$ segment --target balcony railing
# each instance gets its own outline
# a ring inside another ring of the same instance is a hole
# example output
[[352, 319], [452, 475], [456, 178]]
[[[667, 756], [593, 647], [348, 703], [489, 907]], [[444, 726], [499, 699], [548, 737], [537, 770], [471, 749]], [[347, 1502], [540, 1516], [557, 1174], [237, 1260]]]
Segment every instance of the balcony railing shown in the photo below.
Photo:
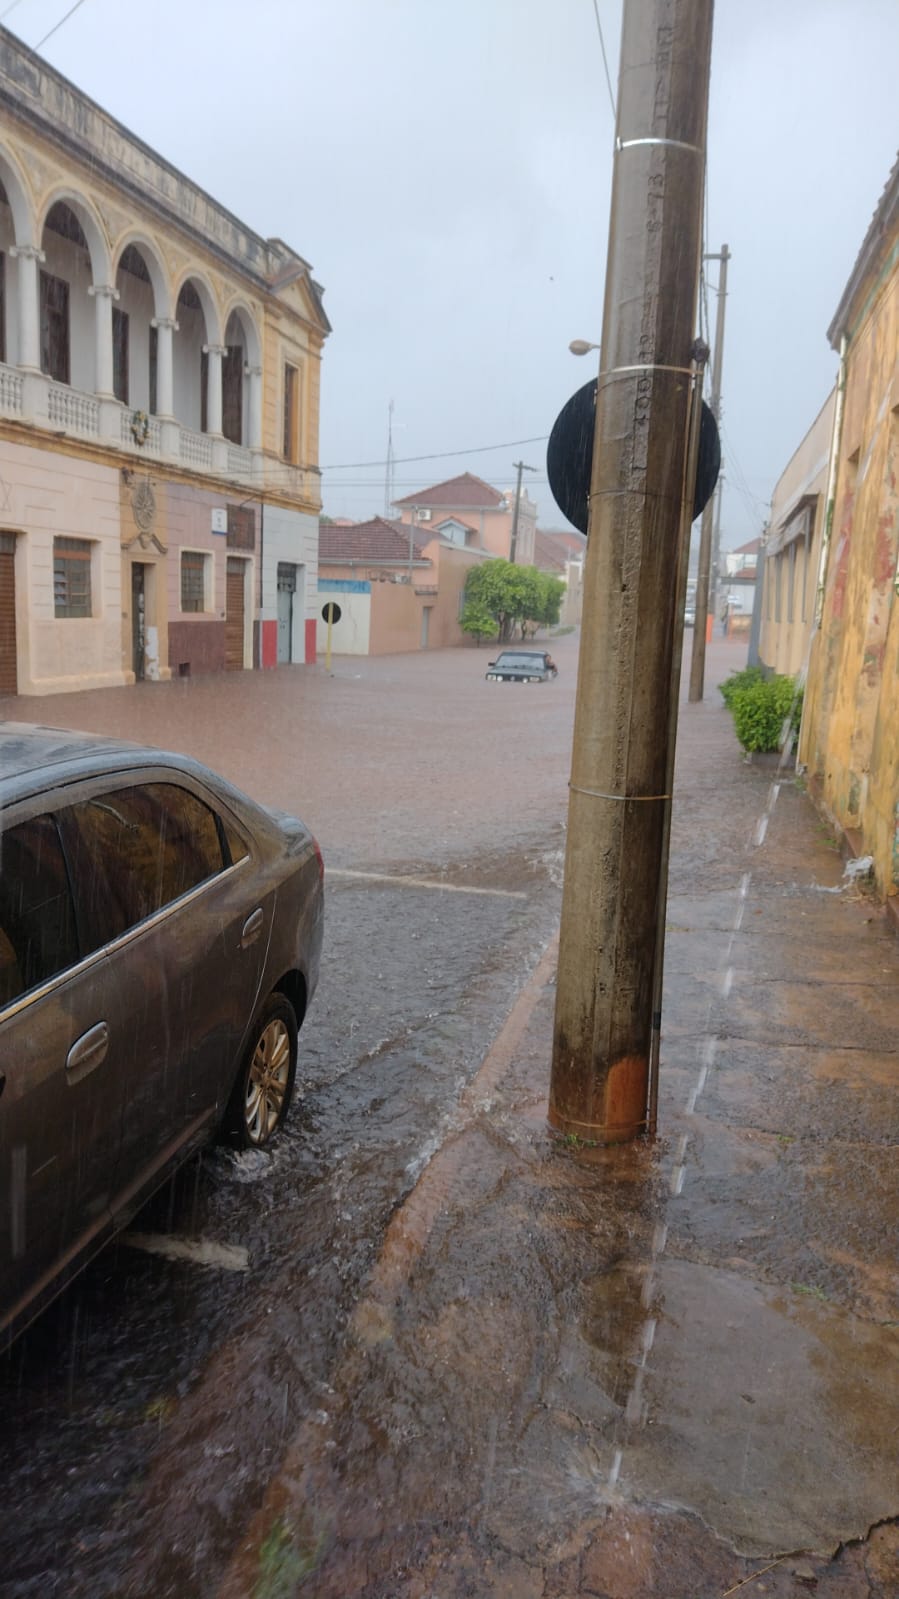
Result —
[[97, 399], [66, 386], [51, 382], [48, 389], [47, 412], [51, 425], [62, 427], [66, 431], [92, 437], [99, 436], [100, 405]]
[[20, 415], [22, 411], [22, 399], [23, 381], [21, 375], [14, 369], [4, 365], [0, 365], [0, 409], [5, 414]]
[[180, 457], [186, 464], [206, 470], [211, 469], [213, 462], [213, 440], [208, 434], [196, 433], [181, 427], [179, 439], [179, 449]]
[[148, 416], [144, 425], [141, 412], [111, 399], [101, 399], [50, 379], [46, 374], [20, 370], [0, 363], [0, 415], [20, 420], [38, 429], [51, 429], [118, 448], [130, 456], [176, 461], [195, 471], [238, 480], [260, 492], [272, 487], [287, 496], [319, 503], [320, 477], [311, 469], [265, 458], [260, 451], [186, 428], [174, 420]]

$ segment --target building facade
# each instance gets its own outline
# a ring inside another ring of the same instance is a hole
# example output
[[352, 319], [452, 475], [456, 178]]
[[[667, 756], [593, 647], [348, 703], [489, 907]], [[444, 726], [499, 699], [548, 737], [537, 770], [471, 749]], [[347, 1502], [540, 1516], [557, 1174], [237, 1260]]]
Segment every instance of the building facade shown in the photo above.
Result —
[[896, 162], [827, 336], [841, 356], [833, 450], [832, 497], [824, 517], [822, 554], [799, 752], [808, 769], [810, 789], [861, 854], [872, 856], [877, 887], [887, 898], [899, 894], [899, 166]]
[[416, 522], [393, 522], [377, 517], [363, 524], [323, 523], [320, 531], [318, 651], [326, 652], [329, 628], [324, 609], [331, 602], [330, 642], [335, 654], [377, 655], [446, 648], [470, 642], [459, 625], [466, 577], [471, 567], [489, 558], [483, 551], [464, 545]]
[[758, 661], [764, 669], [789, 676], [807, 670], [809, 643], [813, 626], [833, 421], [835, 396], [832, 392], [775, 486], [768, 530], [764, 538], [764, 559], [760, 561], [760, 615]]
[[318, 454], [319, 370], [328, 322], [308, 264], [281, 242], [256, 235], [0, 28], [0, 693], [38, 694], [314, 658], [319, 491]]
[[[464, 542], [468, 546], [505, 559], [511, 559], [514, 516], [515, 490], [504, 493], [473, 474], [466, 472], [448, 480], [428, 487], [394, 502], [404, 522], [414, 521], [448, 535], [452, 542]], [[523, 486], [519, 502], [515, 554], [516, 564], [527, 565], [534, 563], [537, 508]]]

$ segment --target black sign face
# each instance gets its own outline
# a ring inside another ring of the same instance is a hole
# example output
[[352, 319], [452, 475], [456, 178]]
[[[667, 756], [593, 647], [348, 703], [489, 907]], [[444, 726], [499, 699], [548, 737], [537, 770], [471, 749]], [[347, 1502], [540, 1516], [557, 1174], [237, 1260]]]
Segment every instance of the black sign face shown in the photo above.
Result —
[[335, 602], [326, 602], [322, 608], [321, 614], [323, 620], [327, 623], [335, 624], [339, 622], [341, 618], [341, 607]]
[[[550, 486], [558, 507], [572, 524], [585, 535], [588, 530], [588, 503], [592, 464], [597, 383], [595, 378], [577, 391], [562, 409], [552, 429], [547, 450], [547, 467]], [[699, 453], [692, 519], [699, 516], [710, 498], [718, 478], [721, 461], [720, 438], [714, 416], [708, 405], [703, 401], [700, 428]]]

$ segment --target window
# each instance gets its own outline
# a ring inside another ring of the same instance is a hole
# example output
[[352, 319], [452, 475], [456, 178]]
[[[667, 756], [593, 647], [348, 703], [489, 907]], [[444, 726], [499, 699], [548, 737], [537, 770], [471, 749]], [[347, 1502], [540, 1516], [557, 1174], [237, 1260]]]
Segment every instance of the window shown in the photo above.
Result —
[[256, 519], [254, 507], [228, 505], [227, 510], [227, 523], [226, 544], [227, 548], [251, 551], [255, 550], [256, 528]]
[[105, 944], [223, 870], [225, 858], [216, 814], [192, 793], [175, 784], [153, 783], [112, 791], [75, 805], [69, 813], [73, 867], [93, 948]]
[[158, 328], [151, 324], [149, 331], [149, 411], [151, 415], [156, 415], [158, 410], [157, 389], [158, 375]]
[[244, 364], [244, 354], [242, 346], [229, 346], [222, 362], [222, 409], [223, 413], [222, 430], [225, 438], [237, 445], [242, 445], [242, 411]]
[[181, 551], [181, 611], [194, 613], [203, 612], [206, 608], [206, 574], [209, 557], [201, 552], [191, 551]]
[[297, 387], [298, 373], [296, 367], [285, 363], [284, 372], [283, 422], [283, 457], [289, 461], [296, 461], [297, 457], [296, 443], [297, 421]]
[[86, 540], [63, 537], [54, 538], [54, 604], [56, 617], [84, 618], [92, 615], [91, 596], [91, 543]]
[[79, 957], [71, 892], [63, 853], [54, 818], [46, 815], [28, 819], [4, 831], [0, 837], [0, 1008], [77, 962]]
[[115, 397], [125, 405], [129, 403], [129, 319], [128, 314], [113, 306], [112, 313], [113, 356], [113, 390]]
[[64, 281], [43, 271], [40, 275], [40, 309], [41, 369], [57, 382], [68, 384], [70, 380], [69, 347], [69, 285]]

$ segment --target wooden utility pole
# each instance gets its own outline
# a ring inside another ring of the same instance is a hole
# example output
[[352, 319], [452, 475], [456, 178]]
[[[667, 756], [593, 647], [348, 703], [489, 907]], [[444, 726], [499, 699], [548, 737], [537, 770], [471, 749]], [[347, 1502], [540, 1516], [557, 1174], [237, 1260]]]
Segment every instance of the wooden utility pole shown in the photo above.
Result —
[[[719, 478], [716, 492], [708, 501], [703, 511], [701, 523], [689, 692], [689, 700], [692, 704], [703, 699], [707, 622], [709, 611], [711, 559], [716, 506], [720, 509], [722, 484]], [[704, 256], [703, 260], [718, 260], [720, 264], [715, 336], [713, 352], [710, 406], [717, 424], [720, 419], [721, 392], [726, 298], [727, 270], [730, 253], [726, 242], [719, 254]]]
[[549, 1113], [550, 1124], [560, 1132], [598, 1143], [625, 1140], [646, 1129], [654, 981], [662, 951], [659, 897], [663, 876], [670, 747], [674, 735], [671, 696], [683, 530], [701, 229], [713, 0], [624, 0], [615, 155], [583, 602]]
[[512, 464], [517, 468], [517, 482], [514, 506], [510, 545], [510, 563], [515, 565], [516, 559], [522, 476], [524, 470], [533, 471], [537, 470], [520, 462]]

